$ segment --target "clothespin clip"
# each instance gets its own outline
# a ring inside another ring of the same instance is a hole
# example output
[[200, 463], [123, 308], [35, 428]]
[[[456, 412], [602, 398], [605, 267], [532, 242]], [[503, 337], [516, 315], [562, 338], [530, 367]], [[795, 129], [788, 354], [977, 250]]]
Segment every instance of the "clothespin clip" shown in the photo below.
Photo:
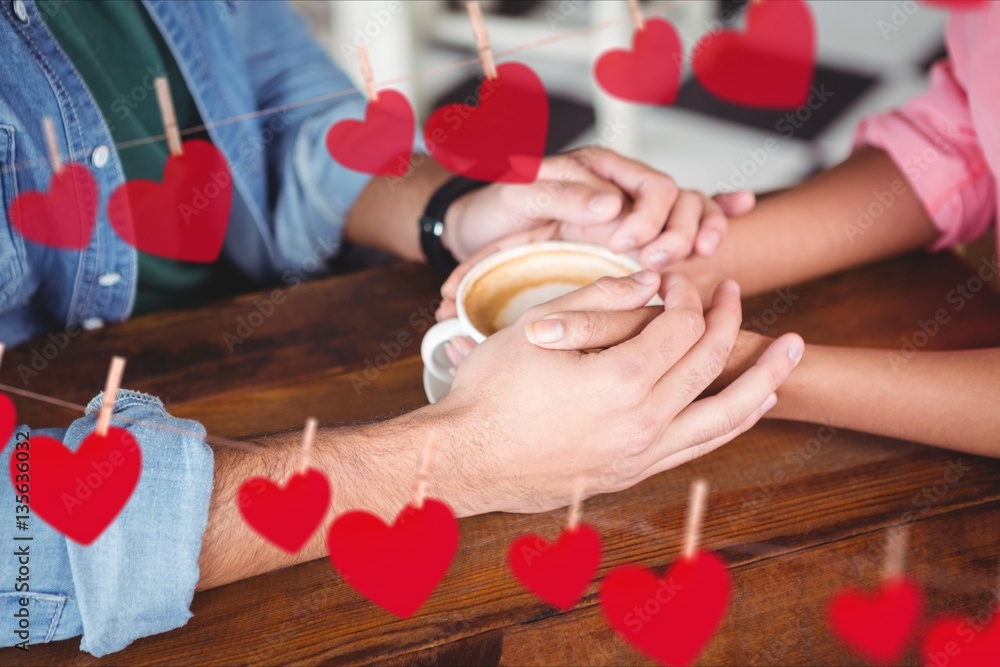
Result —
[[698, 479], [692, 485], [687, 524], [686, 538], [683, 549], [683, 557], [687, 560], [691, 560], [696, 554], [700, 540], [700, 533], [707, 502], [708, 484], [704, 479]]
[[100, 410], [95, 431], [99, 437], [106, 437], [112, 416], [117, 395], [121, 384], [126, 362], [124, 358], [115, 355], [112, 360], [106, 381], [102, 404]]
[[161, 75], [154, 80], [156, 93], [168, 146], [171, 156], [179, 156], [183, 154], [181, 137], [167, 78]]
[[364, 84], [364, 88], [369, 101], [374, 102], [378, 102], [378, 93], [375, 85], [373, 73], [367, 50], [364, 46], [357, 46], [357, 58], [362, 75]]
[[42, 118], [42, 125], [46, 143], [50, 164], [52, 169], [55, 174], [61, 172], [64, 164], [59, 150], [57, 137], [53, 120], [47, 116]]
[[645, 27], [645, 20], [639, 4], [639, 0], [629, 0], [629, 5], [632, 21], [636, 30], [639, 31]]
[[480, 60], [487, 79], [496, 79], [498, 75], [487, 32], [481, 5], [478, 0], [470, 0], [466, 5], [478, 50]]

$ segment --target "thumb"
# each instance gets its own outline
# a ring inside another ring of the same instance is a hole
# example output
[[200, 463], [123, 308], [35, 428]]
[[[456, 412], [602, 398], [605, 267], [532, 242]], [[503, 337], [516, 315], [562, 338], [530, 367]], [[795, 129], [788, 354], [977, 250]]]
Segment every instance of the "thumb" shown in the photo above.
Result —
[[713, 198], [727, 216], [732, 217], [741, 216], [750, 212], [756, 206], [756, 196], [752, 191], [746, 190], [739, 190], [733, 192], [716, 194]]

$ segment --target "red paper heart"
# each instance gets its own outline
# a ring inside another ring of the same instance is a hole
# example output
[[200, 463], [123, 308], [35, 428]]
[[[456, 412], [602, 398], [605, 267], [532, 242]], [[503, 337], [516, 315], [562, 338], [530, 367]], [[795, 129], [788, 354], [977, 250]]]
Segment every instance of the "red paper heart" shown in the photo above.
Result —
[[542, 600], [563, 611], [571, 609], [577, 602], [598, 570], [601, 558], [601, 539], [594, 529], [584, 523], [573, 529], [564, 530], [555, 544], [536, 534], [528, 534], [517, 539], [511, 546], [508, 553], [510, 567], [518, 580]]
[[4, 394], [0, 394], [0, 452], [2, 452], [13, 434], [17, 423], [16, 419], [16, 410], [11, 400]]
[[827, 622], [832, 632], [847, 648], [869, 662], [876, 664], [892, 664], [899, 661], [910, 643], [921, 616], [924, 604], [922, 589], [918, 583], [905, 577], [886, 581], [878, 590], [871, 594], [854, 589], [845, 589], [832, 596], [827, 606]]
[[410, 618], [432, 593], [449, 568], [457, 549], [459, 534], [456, 518], [448, 506], [440, 501], [427, 498], [421, 510], [409, 505], [400, 512], [392, 526], [388, 526], [379, 518], [367, 512], [359, 511], [348, 512], [335, 520], [328, 534], [329, 557], [335, 569], [349, 584], [374, 603], [401, 618]]
[[694, 662], [712, 638], [726, 614], [731, 594], [731, 582], [725, 563], [713, 552], [699, 551], [690, 559], [679, 559], [660, 580], [644, 568], [628, 565], [616, 568], [605, 579], [599, 592], [602, 610], [609, 624], [636, 648], [661, 663], [676, 666], [687, 666]]
[[238, 506], [245, 521], [262, 537], [289, 553], [294, 554], [301, 550], [323, 520], [330, 505], [331, 492], [326, 476], [318, 469], [310, 468], [306, 472], [293, 474], [282, 488], [267, 478], [259, 477], [250, 479], [241, 486], [238, 496]]
[[984, 625], [972, 619], [966, 619], [956, 614], [940, 618], [929, 630], [924, 641], [922, 653], [925, 667], [979, 667], [1000, 665], [1000, 620], [994, 618], [988, 623]]
[[977, 9], [986, 5], [989, 0], [923, 0], [926, 4], [946, 9], [960, 11]]
[[366, 109], [365, 120], [344, 120], [331, 127], [326, 138], [326, 145], [329, 152], [336, 161], [353, 170], [376, 175], [401, 177], [408, 174], [415, 130], [415, 119], [412, 107], [405, 96], [394, 90], [380, 90], [377, 101], [370, 101]]
[[209, 142], [198, 140], [184, 142], [182, 155], [169, 157], [166, 161], [162, 183], [140, 179], [126, 182], [113, 193], [108, 204], [108, 217], [114, 229], [128, 243], [145, 253], [179, 261], [209, 263], [216, 261], [220, 255], [227, 231], [232, 201], [232, 179], [225, 156]]
[[762, 0], [751, 3], [747, 11], [746, 31], [742, 33], [728, 31], [707, 34], [695, 46], [692, 66], [695, 77], [706, 90], [725, 101], [746, 106], [773, 109], [795, 108], [806, 102], [813, 74], [815, 58], [815, 35], [812, 17], [806, 4], [800, 0]]
[[15, 198], [10, 207], [9, 214], [13, 226], [28, 240], [49, 247], [72, 250], [80, 250], [87, 247], [92, 235], [98, 208], [98, 194], [95, 179], [87, 168], [78, 164], [67, 164], [57, 173], [52, 176], [49, 192], [27, 191]]
[[530, 68], [520, 63], [506, 63], [498, 66], [496, 80], [484, 79], [479, 90], [479, 105], [451, 104], [438, 109], [431, 115], [424, 128], [425, 141], [432, 156], [443, 166], [455, 173], [471, 178], [490, 182], [529, 183], [536, 179], [544, 153], [548, 126], [548, 99], [542, 82]]
[[[56, 531], [85, 546], [97, 539], [119, 514], [132, 495], [140, 478], [142, 461], [139, 445], [131, 433], [111, 426], [105, 438], [93, 433], [84, 440], [76, 451], [72, 452], [57, 440], [43, 436], [33, 436], [30, 441], [30, 476], [29, 507]], [[16, 479], [16, 460], [12, 456], [10, 470], [12, 480]]]
[[595, 77], [600, 86], [609, 94], [621, 99], [639, 103], [669, 105], [675, 101], [681, 78], [683, 63], [683, 53], [680, 39], [672, 24], [662, 19], [648, 19], [642, 28], [634, 33], [632, 50], [615, 49], [604, 53], [595, 64]]

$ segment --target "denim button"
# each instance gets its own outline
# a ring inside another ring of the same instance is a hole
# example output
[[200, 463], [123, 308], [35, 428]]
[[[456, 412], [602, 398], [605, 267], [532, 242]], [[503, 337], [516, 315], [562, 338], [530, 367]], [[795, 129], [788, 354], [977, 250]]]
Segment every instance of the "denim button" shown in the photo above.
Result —
[[98, 277], [98, 284], [103, 287], [109, 287], [114, 285], [120, 282], [122, 276], [118, 273], [113, 272], [105, 274]]
[[28, 23], [28, 15], [26, 6], [23, 0], [14, 0], [13, 5], [13, 10], [17, 18], [23, 23]]
[[95, 318], [88, 318], [82, 321], [81, 326], [86, 330], [90, 331], [99, 329], [103, 328], [105, 323], [102, 319], [94, 317]]
[[99, 145], [92, 153], [92, 157], [91, 157], [93, 166], [97, 168], [103, 168], [107, 163], [109, 158], [110, 152], [106, 145]]

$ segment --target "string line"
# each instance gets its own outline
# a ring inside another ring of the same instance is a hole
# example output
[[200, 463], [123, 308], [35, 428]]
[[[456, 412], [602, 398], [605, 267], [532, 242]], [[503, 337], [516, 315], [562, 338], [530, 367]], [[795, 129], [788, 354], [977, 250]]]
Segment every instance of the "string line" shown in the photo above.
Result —
[[[0, 383], [0, 390], [5, 392], [77, 412], [86, 413], [86, 406], [81, 405]], [[198, 431], [161, 424], [139, 419], [123, 418], [119, 419], [127, 425], [141, 425], [167, 433], [171, 433], [194, 439], [203, 439]], [[218, 436], [206, 435], [203, 440], [212, 445], [237, 448], [251, 451], [261, 449], [262, 446], [251, 443], [232, 440]]]
[[[339, 98], [362, 93], [354, 87], [302, 100], [258, 110], [180, 130], [181, 136], [188, 136], [226, 125], [242, 122]], [[494, 52], [497, 57], [504, 57], [608, 29], [630, 20], [630, 16], [623, 16], [565, 32], [518, 46]], [[475, 57], [432, 68], [410, 75], [374, 82], [378, 88], [419, 80], [426, 77], [476, 66], [481, 62]], [[73, 411], [85, 413], [87, 407], [81, 405], [0, 383], [0, 390], [13, 394]], [[260, 445], [209, 435], [204, 438], [209, 444], [249, 450], [261, 449]], [[167, 137], [166, 133], [112, 144], [117, 151], [153, 143], [165, 141]], [[36, 168], [50, 163], [45, 158], [6, 165], [12, 171]], [[144, 422], [150, 427], [196, 438], [198, 433], [163, 425]], [[83, 151], [79, 154], [70, 153], [68, 157], [71, 162], [81, 155], [88, 155], [90, 151]], [[689, 0], [675, 3], [675, 6], [692, 4]], [[143, 423], [143, 420], [125, 420], [132, 424]]]
[[[363, 91], [352, 88], [254, 111], [180, 130], [181, 137], [202, 133], [211, 129], [259, 118], [352, 95], [363, 95]], [[567, 31], [518, 46], [494, 52], [495, 57], [504, 57], [608, 29], [630, 21], [630, 16], [609, 19], [587, 26]], [[434, 75], [479, 66], [480, 60], [476, 57], [432, 68], [405, 76], [375, 82], [376, 87], [380, 88], [422, 79]], [[167, 137], [165, 133], [111, 144], [118, 152], [139, 146], [166, 141]], [[34, 169], [48, 165], [48, 157], [12, 163], [6, 166], [13, 172]], [[67, 161], [75, 161], [90, 154], [92, 148], [67, 155]], [[692, 4], [691, 0], [678, 0], [673, 6], [683, 6]]]

